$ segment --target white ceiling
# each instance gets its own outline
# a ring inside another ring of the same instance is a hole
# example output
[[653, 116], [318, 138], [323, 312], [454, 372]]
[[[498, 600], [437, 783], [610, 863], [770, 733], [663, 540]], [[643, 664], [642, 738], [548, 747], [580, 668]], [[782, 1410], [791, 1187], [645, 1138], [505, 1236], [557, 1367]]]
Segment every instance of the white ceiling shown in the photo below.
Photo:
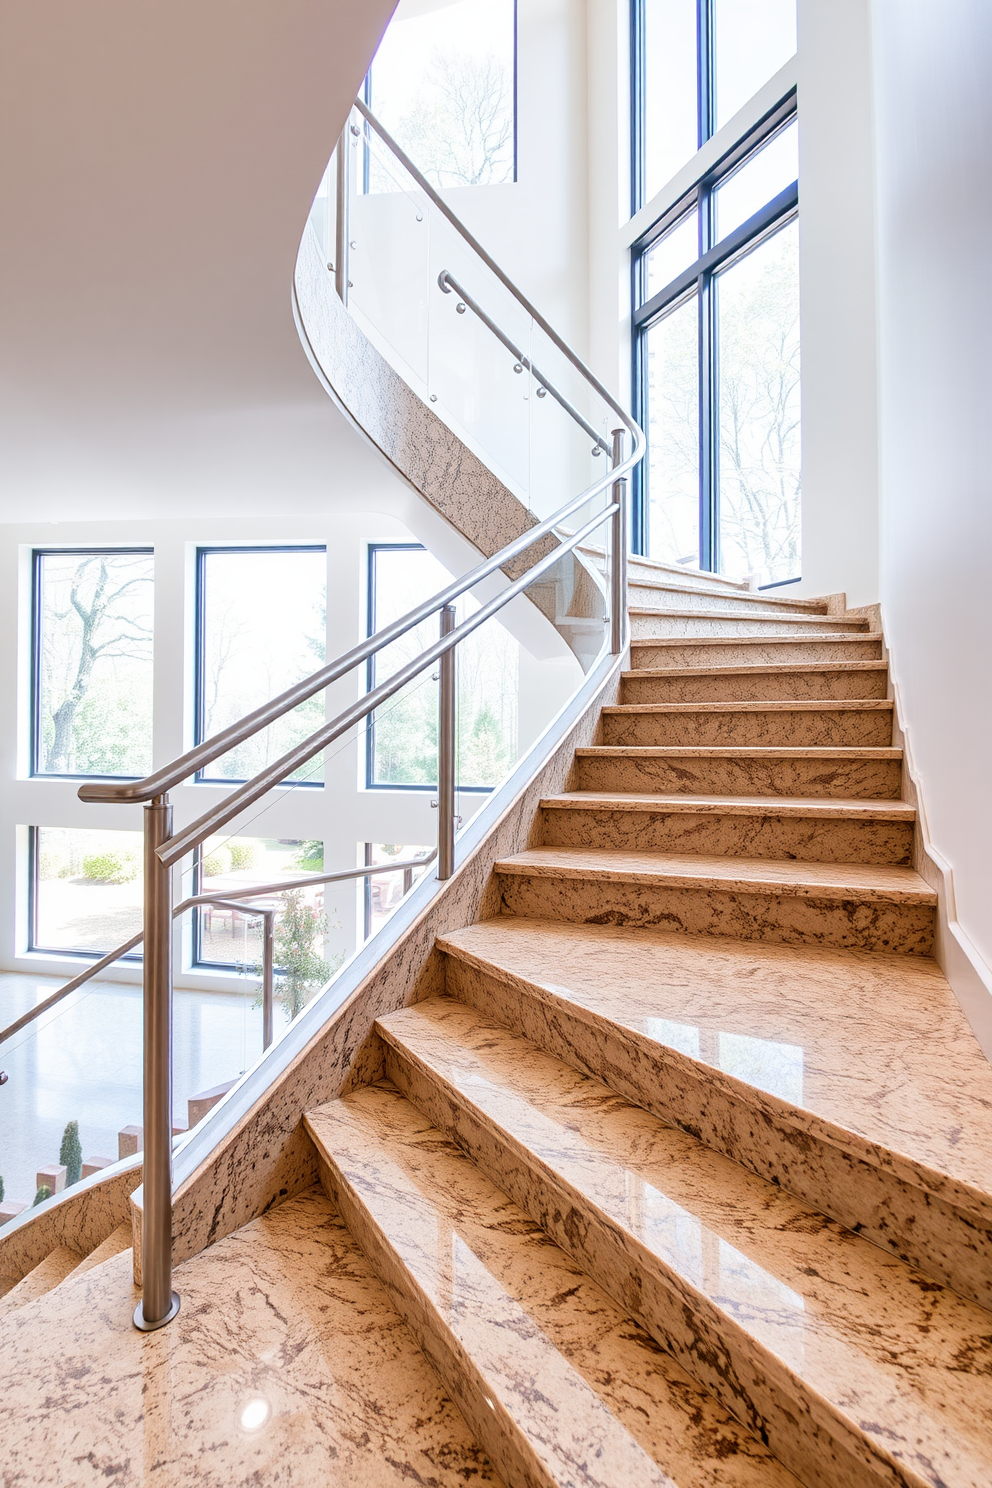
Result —
[[289, 302], [293, 269], [311, 198], [395, 0], [5, 0], [0, 9], [0, 521], [217, 512], [308, 511], [392, 478], [324, 396], [299, 345]]

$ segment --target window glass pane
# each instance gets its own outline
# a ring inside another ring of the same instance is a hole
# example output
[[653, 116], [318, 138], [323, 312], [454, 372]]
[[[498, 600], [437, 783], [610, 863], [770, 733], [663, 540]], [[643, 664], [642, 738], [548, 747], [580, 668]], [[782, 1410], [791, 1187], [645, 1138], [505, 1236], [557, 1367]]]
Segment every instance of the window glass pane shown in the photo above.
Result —
[[[392, 873], [384, 873], [365, 880], [365, 939], [369, 938], [388, 920], [407, 892], [426, 872], [427, 868], [416, 868]], [[393, 861], [406, 862], [421, 857], [426, 858], [435, 849], [424, 845], [364, 844], [364, 863], [371, 865]]]
[[644, 146], [645, 200], [650, 200], [694, 154], [698, 144], [696, 0], [643, 0], [644, 96], [643, 140]]
[[717, 240], [723, 238], [757, 212], [784, 189], [798, 179], [798, 126], [794, 120], [767, 144], [743, 163], [734, 173], [718, 186], [715, 193]]
[[798, 224], [794, 221], [718, 277], [720, 439], [719, 474], [721, 572], [731, 575], [757, 573], [763, 583], [800, 576], [800, 359], [798, 273]]
[[694, 296], [646, 332], [648, 530], [650, 555], [665, 561], [699, 566], [699, 426], [698, 299]]
[[[497, 622], [489, 622], [458, 647], [458, 742], [457, 781], [459, 788], [492, 788], [516, 760], [518, 672], [518, 645]], [[434, 787], [437, 780], [437, 685], [427, 670], [375, 713], [372, 735], [370, 783]], [[380, 629], [450, 583], [451, 575], [423, 547], [374, 547], [372, 551], [372, 631]], [[382, 681], [434, 642], [439, 636], [439, 618], [434, 615], [381, 652], [375, 663], [372, 685]], [[479, 607], [469, 596], [458, 603], [459, 619]]]
[[650, 299], [698, 259], [698, 212], [694, 209], [653, 245], [645, 255], [645, 299]]
[[149, 553], [39, 553], [36, 558], [37, 610], [37, 772], [56, 774], [143, 776], [152, 766], [152, 684], [153, 556]]
[[95, 955], [106, 954], [142, 928], [142, 833], [135, 831], [105, 831], [41, 827], [33, 832], [34, 918], [32, 949], [91, 952]]
[[439, 188], [496, 184], [515, 180], [515, 0], [462, 0], [424, 5], [421, 0], [401, 0], [377, 53], [369, 74], [370, 106], [423, 173]]
[[[262, 550], [204, 550], [200, 556], [199, 627], [199, 740], [211, 736], [318, 669], [325, 660], [326, 606], [326, 556], [324, 548]], [[206, 768], [204, 779], [246, 780], [313, 732], [325, 720], [324, 697], [320, 692], [274, 724]], [[321, 781], [321, 761], [318, 756], [291, 777], [294, 781]]]
[[796, 52], [796, 0], [713, 0], [716, 92], [716, 124], [718, 129], [739, 110], [784, 64]]
[[[275, 998], [291, 1019], [327, 982], [344, 960], [342, 927], [333, 907], [326, 902], [328, 885], [316, 884], [264, 900], [278, 909], [274, 934], [275, 965], [278, 975]], [[254, 886], [324, 872], [324, 844], [321, 840], [218, 837], [205, 843], [198, 871], [198, 893], [244, 891]], [[262, 978], [262, 921], [260, 916], [246, 916], [222, 906], [206, 906], [198, 910], [197, 958], [200, 963], [232, 968], [251, 978]]]

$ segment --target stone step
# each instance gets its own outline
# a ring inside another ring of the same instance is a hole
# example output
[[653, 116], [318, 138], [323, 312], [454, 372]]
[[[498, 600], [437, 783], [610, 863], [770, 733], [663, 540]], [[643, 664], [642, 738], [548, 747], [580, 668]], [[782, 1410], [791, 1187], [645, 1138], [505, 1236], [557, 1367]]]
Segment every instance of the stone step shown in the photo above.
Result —
[[882, 699], [886, 697], [887, 665], [883, 660], [837, 664], [820, 663], [768, 666], [660, 668], [632, 670], [623, 674], [619, 701], [626, 704], [649, 703], [692, 703], [697, 702], [856, 699]]
[[886, 747], [892, 744], [893, 705], [890, 699], [809, 701], [618, 704], [602, 708], [602, 743], [635, 746], [696, 745], [729, 745]]
[[776, 664], [879, 660], [882, 656], [882, 635], [866, 631], [864, 635], [824, 636], [791, 639], [749, 634], [739, 636], [711, 635], [702, 637], [659, 635], [651, 639], [631, 639], [631, 666], [636, 669], [651, 668]]
[[940, 968], [931, 960], [678, 935], [661, 930], [555, 924], [502, 917], [443, 935], [446, 991], [583, 1070], [602, 1078], [619, 1094], [688, 1132], [984, 1305], [992, 1307], [992, 1070]]
[[756, 798], [575, 791], [541, 799], [541, 845], [604, 848], [840, 863], [910, 864], [916, 808], [901, 801], [824, 800], [813, 798]]
[[901, 790], [902, 751], [895, 748], [799, 748], [695, 746], [647, 747], [649, 746], [581, 746], [575, 753], [574, 782], [576, 789], [714, 795], [809, 796], [849, 799], [898, 799]]
[[582, 848], [553, 847], [530, 849], [493, 864], [501, 913], [570, 923], [657, 926], [696, 935], [724, 936], [791, 945], [823, 945], [877, 952], [931, 955], [937, 894], [911, 868], [698, 856]]
[[58, 1246], [0, 1298], [0, 1318], [5, 1318], [11, 1313], [52, 1291], [75, 1269], [81, 1258], [78, 1252], [64, 1246]]
[[393, 1087], [380, 1082], [307, 1114], [306, 1126], [317, 1147], [324, 1186], [478, 1439], [512, 1488], [759, 1488], [796, 1488], [795, 1481], [760, 1442], [629, 1318], [560, 1247]]
[[671, 610], [706, 610], [758, 616], [826, 615], [829, 610], [827, 600], [789, 600], [748, 592], [717, 592], [663, 577], [651, 577], [639, 572], [628, 574], [628, 605], [635, 608]]
[[807, 1483], [853, 1488], [900, 1483], [977, 1487], [992, 1476], [992, 1315], [933, 1282], [835, 1222], [644, 1110], [620, 1100], [611, 1089], [459, 1002], [437, 999], [390, 1015], [376, 1025], [387, 1046], [386, 1074], [431, 1123], [449, 1136], [645, 1329]]
[[728, 636], [798, 637], [803, 638], [830, 635], [844, 636], [868, 632], [868, 622], [860, 617], [791, 614], [784, 616], [758, 615], [738, 615], [715, 609], [670, 609], [631, 607], [629, 611], [632, 638], [640, 641], [658, 638]]
[[107, 1237], [86, 1256], [82, 1258], [68, 1275], [75, 1277], [93, 1269], [104, 1262], [132, 1247], [133, 1243], [133, 1228], [130, 1221], [122, 1224]]
[[[654, 579], [670, 579], [675, 582], [717, 593], [753, 593], [746, 580], [733, 579], [713, 573], [636, 554], [629, 554], [628, 559], [628, 572], [629, 582], [636, 582], [639, 578]], [[607, 552], [603, 547], [592, 544], [580, 544], [578, 551], [593, 559], [602, 572], [607, 570], [609, 561]]]

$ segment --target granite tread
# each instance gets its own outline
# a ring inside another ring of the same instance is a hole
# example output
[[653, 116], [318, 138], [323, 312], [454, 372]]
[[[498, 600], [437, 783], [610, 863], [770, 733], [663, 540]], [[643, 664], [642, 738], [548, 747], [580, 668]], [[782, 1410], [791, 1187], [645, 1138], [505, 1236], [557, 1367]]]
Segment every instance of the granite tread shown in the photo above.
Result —
[[306, 1123], [320, 1154], [322, 1178], [384, 1283], [494, 1461], [514, 1488], [718, 1488], [795, 1488], [795, 1481], [759, 1441], [630, 1319], [560, 1247], [447, 1138], [391, 1086], [381, 1081], [307, 1114]]
[[835, 1484], [889, 1482], [979, 1485], [992, 1471], [992, 1315], [916, 1272], [675, 1127], [618, 1098], [612, 1090], [459, 1002], [438, 998], [379, 1019], [377, 1027], [387, 1046], [386, 1076], [481, 1167], [647, 1329], [801, 1476]]

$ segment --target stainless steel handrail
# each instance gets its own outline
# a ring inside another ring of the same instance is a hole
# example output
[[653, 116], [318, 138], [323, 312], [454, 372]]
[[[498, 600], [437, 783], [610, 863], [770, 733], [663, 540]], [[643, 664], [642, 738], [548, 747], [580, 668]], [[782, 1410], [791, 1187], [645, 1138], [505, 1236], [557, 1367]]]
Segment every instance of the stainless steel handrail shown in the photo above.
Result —
[[200, 817], [157, 849], [157, 855], [164, 866], [172, 865], [230, 822], [272, 788], [282, 783], [323, 748], [345, 733], [497, 613], [615, 512], [615, 501], [600, 511], [574, 535], [549, 553], [521, 577], [381, 684], [366, 694]]
[[[80, 799], [95, 802], [144, 802], [144, 1115], [142, 1299], [134, 1313], [135, 1326], [147, 1332], [167, 1324], [177, 1313], [180, 1299], [172, 1290], [172, 1120], [171, 1111], [172, 865], [302, 766], [438, 660], [440, 664], [438, 879], [446, 879], [455, 869], [455, 648], [590, 536], [608, 518], [612, 526], [609, 583], [609, 647], [617, 655], [626, 643], [625, 566], [626, 477], [644, 454], [645, 438], [633, 420], [487, 254], [364, 105], [358, 101], [357, 110], [423, 192], [617, 418], [611, 447], [547, 378], [530, 367], [536, 378], [611, 456], [611, 469], [578, 495], [467, 574], [345, 654], [141, 781], [116, 784], [92, 782], [79, 788]], [[440, 612], [441, 637], [403, 668], [176, 834], [167, 791], [355, 668], [431, 615]], [[557, 545], [459, 625], [455, 625], [452, 602], [551, 534]], [[348, 297], [350, 139], [354, 132], [349, 119], [339, 143], [335, 272], [337, 292], [345, 305]], [[556, 528], [607, 490], [607, 504], [566, 538]], [[507, 336], [479, 305], [476, 312], [503, 344], [518, 354]], [[307, 878], [307, 883], [367, 875], [369, 868], [349, 873]], [[225, 902], [262, 897], [257, 886], [243, 896], [223, 895]], [[267, 960], [271, 977], [271, 910], [267, 912]], [[370, 871], [395, 871], [408, 865], [388, 864]], [[629, 456], [623, 451], [626, 432], [633, 439]]]
[[[237, 890], [200, 894], [183, 899], [173, 910], [174, 920], [193, 907], [211, 904], [233, 907], [247, 914], [269, 914], [269, 909], [243, 904], [244, 900], [261, 898], [301, 888], [374, 876], [382, 873], [414, 870], [431, 864], [437, 856], [436, 850], [421, 858], [379, 865], [368, 865], [357, 869], [321, 875], [309, 875], [292, 880], [274, 882]], [[139, 932], [90, 965], [40, 1003], [0, 1031], [0, 1044], [40, 1017], [52, 1007], [139, 945], [143, 938], [143, 930]], [[263, 1044], [267, 1048], [271, 1037]]]
[[547, 321], [460, 220], [362, 100], [356, 99], [354, 107], [413, 179], [435, 207], [549, 338], [558, 349], [609, 407], [631, 436], [633, 443], [630, 461], [625, 462], [628, 470], [639, 462], [645, 449], [645, 441], [641, 429], [582, 360], [554, 330]]
[[438, 276], [437, 284], [444, 294], [455, 293], [461, 302], [468, 306], [478, 318], [515, 358], [517, 370], [529, 370], [539, 385], [538, 397], [542, 388], [549, 393], [594, 442], [594, 453], [611, 453], [613, 447], [584, 417], [548, 377], [541, 372], [522, 349], [518, 347], [481, 306], [447, 270], [442, 270]]

